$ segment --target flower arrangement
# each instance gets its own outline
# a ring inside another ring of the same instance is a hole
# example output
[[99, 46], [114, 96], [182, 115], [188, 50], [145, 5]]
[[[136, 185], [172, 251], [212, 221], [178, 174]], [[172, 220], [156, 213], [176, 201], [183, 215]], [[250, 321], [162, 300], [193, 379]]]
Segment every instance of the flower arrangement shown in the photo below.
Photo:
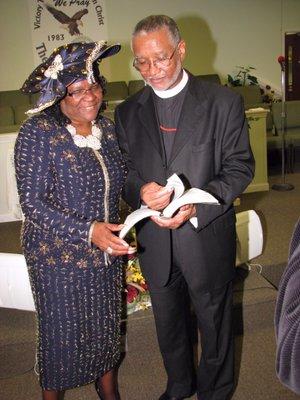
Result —
[[277, 92], [277, 93], [272, 89], [270, 85], [265, 85], [265, 87], [261, 87], [262, 95], [262, 99], [264, 103], [269, 103], [280, 102], [281, 100], [281, 94]]
[[227, 85], [231, 87], [244, 86], [259, 86], [260, 88], [263, 103], [270, 103], [277, 102], [281, 101], [281, 94], [276, 92], [272, 89], [270, 85], [266, 84], [266, 85], [259, 81], [259, 80], [256, 76], [252, 75], [252, 71], [256, 70], [256, 68], [252, 66], [236, 66], [237, 72], [233, 75], [227, 75]]
[[143, 276], [140, 269], [138, 257], [136, 256], [128, 260], [126, 270], [126, 289], [127, 315], [129, 315], [135, 311], [144, 310], [151, 306], [150, 296], [148, 290], [147, 285]]
[[[151, 305], [150, 297], [146, 282], [141, 272], [138, 256], [135, 254], [128, 256], [125, 272], [126, 286], [125, 290], [126, 296], [126, 301], [127, 315], [129, 315], [136, 311], [144, 310], [150, 307]], [[130, 244], [135, 247], [136, 244], [136, 237], [134, 227], [129, 234], [130, 240]]]

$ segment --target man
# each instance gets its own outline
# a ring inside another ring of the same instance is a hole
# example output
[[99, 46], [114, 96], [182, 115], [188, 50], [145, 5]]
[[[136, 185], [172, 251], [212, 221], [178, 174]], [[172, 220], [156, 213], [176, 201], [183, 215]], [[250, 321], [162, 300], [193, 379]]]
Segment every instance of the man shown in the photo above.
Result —
[[[241, 98], [230, 89], [199, 80], [182, 68], [186, 47], [175, 22], [170, 17], [158, 15], [148, 17], [138, 23], [132, 35], [133, 64], [148, 85], [116, 108], [116, 124], [120, 145], [128, 166], [128, 174], [124, 192], [125, 199], [134, 210], [145, 204], [152, 209], [163, 210], [170, 201], [173, 192], [164, 187], [169, 176], [176, 172], [184, 180], [187, 186], [200, 188], [211, 193], [220, 201], [221, 205], [196, 204], [182, 207], [176, 215], [169, 219], [154, 217], [142, 221], [136, 226], [140, 261], [143, 273], [149, 285], [159, 344], [168, 378], [166, 390], [159, 400], [180, 400], [190, 396], [197, 390], [198, 399], [223, 400], [229, 398], [233, 383], [232, 285], [235, 262], [235, 215], [232, 203], [245, 189], [253, 177], [253, 157], [250, 149], [246, 122]], [[189, 329], [190, 306], [189, 297], [196, 314], [201, 335], [202, 354], [196, 376], [194, 371], [193, 352]]]

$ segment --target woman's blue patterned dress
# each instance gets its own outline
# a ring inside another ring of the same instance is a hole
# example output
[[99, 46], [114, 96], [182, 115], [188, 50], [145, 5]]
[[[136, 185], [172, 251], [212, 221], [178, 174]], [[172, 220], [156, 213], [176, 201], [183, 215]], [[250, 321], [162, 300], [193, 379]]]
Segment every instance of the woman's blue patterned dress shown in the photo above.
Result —
[[119, 200], [122, 186], [124, 181], [125, 169], [117, 144], [113, 122], [101, 116], [97, 124], [102, 129], [101, 150], [77, 147], [67, 129], [59, 124], [54, 118], [44, 112], [27, 120], [21, 128], [15, 145], [15, 161], [17, 181], [21, 205], [25, 218], [22, 235], [22, 245], [28, 268], [37, 312], [38, 332], [38, 347], [37, 351], [38, 365], [41, 386], [45, 389], [62, 390], [82, 385], [91, 382], [115, 366], [119, 359], [119, 331], [121, 304], [122, 274], [121, 259], [112, 257], [107, 261], [103, 252], [89, 245], [89, 230], [93, 220], [119, 223]]

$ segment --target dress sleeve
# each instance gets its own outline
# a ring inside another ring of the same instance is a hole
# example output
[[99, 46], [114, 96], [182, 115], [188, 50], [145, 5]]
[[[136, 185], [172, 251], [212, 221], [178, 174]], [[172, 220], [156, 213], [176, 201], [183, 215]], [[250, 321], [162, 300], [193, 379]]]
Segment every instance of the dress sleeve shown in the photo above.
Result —
[[290, 248], [290, 252], [287, 266], [282, 276], [278, 290], [278, 294], [275, 311], [275, 330], [277, 342], [276, 355], [276, 372], [279, 379], [283, 384], [298, 394], [300, 394], [300, 374], [299, 376], [300, 367], [300, 283], [300, 220], [299, 220], [294, 231], [291, 241]]
[[86, 219], [79, 215], [73, 210], [68, 210], [55, 202], [52, 195], [55, 183], [55, 179], [52, 166], [51, 151], [51, 134], [47, 124], [36, 117], [33, 117], [26, 121], [21, 128], [15, 144], [15, 165], [17, 184], [21, 207], [25, 218], [50, 235], [57, 236], [68, 242], [75, 244], [82, 242], [88, 243], [89, 236], [89, 232], [92, 221]]

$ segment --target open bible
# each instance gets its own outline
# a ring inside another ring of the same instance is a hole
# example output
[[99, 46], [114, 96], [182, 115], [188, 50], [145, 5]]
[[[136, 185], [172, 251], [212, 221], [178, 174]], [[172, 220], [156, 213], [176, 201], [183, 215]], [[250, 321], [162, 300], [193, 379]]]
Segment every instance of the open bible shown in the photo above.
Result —
[[193, 188], [186, 190], [182, 181], [177, 174], [173, 174], [172, 176], [168, 178], [166, 187], [174, 190], [173, 198], [167, 207], [162, 211], [153, 210], [144, 205], [143, 204], [140, 208], [128, 215], [124, 222], [124, 226], [119, 233], [119, 237], [124, 238], [131, 228], [138, 222], [145, 218], [152, 216], [159, 216], [163, 218], [171, 218], [174, 214], [181, 206], [189, 204], [198, 204], [196, 203], [211, 204], [218, 205], [219, 203], [215, 197], [209, 193], [203, 190], [197, 188]]

